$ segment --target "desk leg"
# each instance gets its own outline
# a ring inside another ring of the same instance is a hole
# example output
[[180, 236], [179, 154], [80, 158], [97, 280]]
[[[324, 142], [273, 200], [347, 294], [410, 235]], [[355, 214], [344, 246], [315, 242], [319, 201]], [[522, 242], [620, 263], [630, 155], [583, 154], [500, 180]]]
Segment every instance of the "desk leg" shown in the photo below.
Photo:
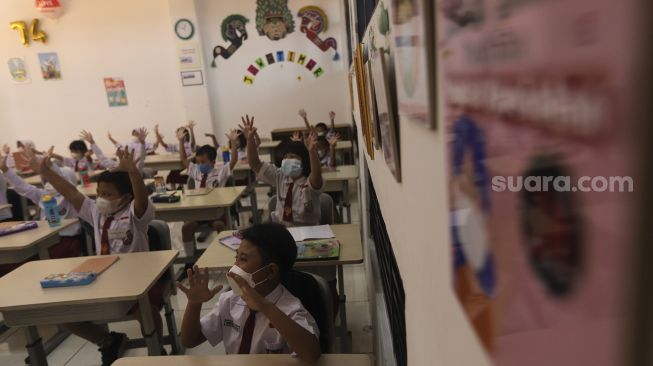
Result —
[[351, 205], [349, 193], [349, 181], [343, 181], [343, 203], [345, 206], [347, 213], [347, 221], [345, 221], [343, 217], [343, 222], [347, 224], [351, 224]]
[[349, 341], [348, 329], [347, 325], [346, 304], [346, 298], [344, 286], [344, 273], [342, 265], [338, 265], [337, 268], [338, 281], [339, 301], [339, 312], [340, 324], [339, 329], [340, 345], [340, 353], [351, 353], [351, 345]]
[[48, 365], [45, 351], [43, 347], [42, 341], [38, 332], [37, 328], [34, 326], [30, 326], [24, 328], [25, 335], [27, 344], [26, 347], [30, 360], [31, 366], [46, 366]]
[[248, 176], [249, 178], [249, 187], [251, 190], [250, 197], [250, 201], [252, 216], [253, 223], [256, 224], [260, 223], [260, 220], [258, 216], [257, 200], [256, 185], [257, 182], [256, 177], [252, 171]]
[[226, 222], [227, 228], [228, 230], [232, 230], [236, 228], [233, 227], [233, 220], [231, 214], [231, 208], [234, 206], [228, 206], [230, 207], [226, 207], [226, 214], [225, 212], [226, 218]]
[[49, 250], [48, 245], [39, 245], [38, 249], [38, 253], [39, 259], [43, 260], [50, 259]]
[[156, 331], [153, 320], [149, 298], [146, 292], [139, 300], [139, 306], [142, 319], [143, 335], [145, 339], [147, 345], [148, 351], [148, 356], [161, 356], [161, 345], [159, 341], [159, 336]]

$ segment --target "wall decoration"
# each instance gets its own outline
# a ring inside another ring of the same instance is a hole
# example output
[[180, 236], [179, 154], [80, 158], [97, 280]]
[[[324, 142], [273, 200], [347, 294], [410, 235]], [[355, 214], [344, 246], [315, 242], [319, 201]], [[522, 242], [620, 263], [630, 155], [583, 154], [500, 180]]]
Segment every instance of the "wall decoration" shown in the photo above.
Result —
[[57, 53], [39, 53], [38, 56], [41, 70], [42, 74], [44, 80], [58, 80], [62, 79], [61, 68]]
[[359, 44], [355, 50], [353, 63], [356, 79], [356, 86], [359, 105], [360, 119], [360, 123], [367, 153], [370, 159], [374, 160], [374, 149], [372, 140], [373, 138], [370, 122], [369, 109], [369, 99], [367, 89], [367, 78], [368, 76], [364, 65], [363, 48], [366, 47], [362, 44]]
[[120, 78], [104, 78], [104, 84], [107, 96], [109, 107], [114, 107], [127, 106], [128, 104], [126, 89], [124, 81]]
[[288, 0], [257, 0], [256, 21], [256, 27], [259, 35], [261, 36], [265, 35], [271, 40], [276, 41], [285, 38], [287, 34], [294, 32], [294, 28], [295, 26], [293, 16], [288, 7]]
[[373, 145], [376, 150], [380, 150], [382, 145], [381, 136], [379, 132], [379, 111], [377, 108], [377, 102], [375, 96], [375, 82], [372, 77], [372, 64], [371, 59], [365, 65], [366, 71], [368, 76], [367, 81], [367, 95], [369, 102], [368, 104], [370, 120]]
[[50, 18], [54, 19], [59, 17], [62, 13], [63, 8], [59, 0], [36, 0], [35, 5], [38, 11], [42, 14]]
[[395, 98], [393, 94], [395, 89], [395, 85], [393, 77], [391, 63], [383, 48], [380, 48], [378, 53], [370, 60], [372, 73], [371, 77], [374, 82], [374, 88], [376, 104], [378, 112], [378, 120], [381, 138], [381, 144], [385, 161], [397, 182], [401, 182], [401, 172], [398, 128], [396, 119]]
[[[447, 154], [452, 265], [452, 291], [492, 366], [607, 365], [628, 364], [622, 357], [630, 352], [620, 340], [633, 308], [624, 291], [626, 287], [644, 291], [647, 284], [635, 285], [631, 259], [639, 254], [635, 244], [650, 245], [633, 234], [647, 230], [637, 225], [648, 221], [644, 211], [634, 206], [640, 198], [637, 187], [647, 156], [638, 143], [645, 119], [637, 113], [643, 107], [633, 95], [641, 81], [636, 62], [642, 59], [645, 40], [633, 41], [641, 33], [637, 0], [599, 2], [591, 0], [543, 1], [451, 0], [438, 2], [436, 26], [439, 39], [432, 44], [443, 51], [439, 57], [444, 126]], [[621, 183], [612, 182], [612, 178], [624, 178]]]
[[193, 23], [187, 19], [183, 18], [178, 20], [175, 24], [174, 29], [175, 33], [179, 39], [185, 40], [189, 40], [194, 36], [195, 28]]
[[192, 71], [187, 71], [181, 72], [181, 77], [183, 87], [184, 86], [194, 86], [203, 85], [203, 75], [201, 70], [196, 70]]
[[14, 57], [8, 59], [8, 65], [9, 71], [13, 81], [17, 84], [21, 84], [30, 83], [31, 81], [25, 65], [25, 60], [21, 57]]
[[10, 23], [10, 28], [15, 30], [19, 32], [21, 38], [21, 42], [24, 46], [28, 46], [30, 41], [37, 41], [45, 44], [47, 41], [47, 34], [43, 31], [39, 29], [39, 19], [33, 19], [30, 24], [29, 29], [29, 34], [27, 29], [27, 25], [25, 21], [14, 21]]
[[197, 43], [191, 42], [184, 42], [178, 44], [178, 55], [179, 65], [180, 69], [184, 70], [193, 69], [197, 69], [202, 66], [199, 46]]
[[320, 49], [325, 52], [331, 48], [336, 52], [332, 60], [339, 60], [339, 55], [337, 51], [337, 41], [332, 37], [322, 40], [319, 36], [319, 34], [328, 30], [328, 18], [325, 12], [320, 8], [316, 6], [307, 6], [299, 9], [298, 16], [302, 19], [301, 22], [300, 31], [306, 34], [306, 37], [316, 45]]
[[397, 83], [398, 111], [399, 115], [435, 129], [436, 118], [430, 118], [435, 115], [437, 103], [429, 103], [436, 100], [435, 76], [431, 74], [435, 69], [433, 42], [432, 12], [429, 7], [429, 2], [424, 0], [392, 0], [393, 17], [391, 38], [394, 49], [394, 55]]
[[[266, 67], [278, 63], [290, 63], [302, 66], [311, 73], [316, 78], [321, 77], [326, 71], [312, 58], [306, 58], [309, 56], [293, 51], [277, 51], [273, 53], [269, 53], [264, 56], [257, 58], [254, 62], [247, 67], [247, 73], [243, 78], [243, 82], [248, 85], [253, 84], [258, 73]], [[301, 76], [299, 76], [297, 80], [301, 80]]]
[[247, 18], [239, 14], [233, 14], [224, 19], [221, 26], [221, 32], [222, 38], [227, 42], [231, 43], [225, 48], [221, 46], [216, 46], [213, 50], [213, 59], [211, 65], [214, 69], [216, 66], [216, 59], [219, 55], [225, 59], [228, 59], [240, 48], [242, 44], [248, 37], [246, 25], [249, 21]]

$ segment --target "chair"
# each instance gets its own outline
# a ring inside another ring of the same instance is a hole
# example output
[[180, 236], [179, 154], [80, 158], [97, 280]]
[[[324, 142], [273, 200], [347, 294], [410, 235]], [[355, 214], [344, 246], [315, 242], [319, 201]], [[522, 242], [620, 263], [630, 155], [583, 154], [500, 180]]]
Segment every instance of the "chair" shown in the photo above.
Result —
[[[329, 195], [325, 193], [320, 193], [320, 218], [319, 225], [330, 225], [334, 224], [334, 204], [333, 199]], [[272, 222], [271, 213], [276, 210], [277, 198], [278, 196], [274, 195], [268, 200], [267, 208], [268, 206], [268, 221]]]
[[332, 301], [330, 301], [331, 295], [328, 283], [322, 277], [305, 272], [291, 270], [283, 279], [282, 284], [296, 297], [300, 300], [306, 309], [314, 318], [320, 331], [319, 339], [322, 353], [332, 353], [335, 342], [335, 328]]

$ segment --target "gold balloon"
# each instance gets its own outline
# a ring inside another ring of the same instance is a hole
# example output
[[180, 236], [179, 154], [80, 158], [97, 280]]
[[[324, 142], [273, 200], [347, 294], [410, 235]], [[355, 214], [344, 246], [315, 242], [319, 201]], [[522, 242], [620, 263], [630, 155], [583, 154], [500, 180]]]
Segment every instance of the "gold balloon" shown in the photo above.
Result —
[[10, 28], [19, 31], [21, 36], [21, 43], [26, 46], [29, 44], [26, 33], [26, 23], [23, 21], [14, 21], [10, 23]]
[[47, 40], [47, 36], [45, 32], [40, 30], [38, 30], [39, 20], [34, 18], [30, 26], [30, 36], [33, 41], [37, 41], [41, 42], [45, 44]]

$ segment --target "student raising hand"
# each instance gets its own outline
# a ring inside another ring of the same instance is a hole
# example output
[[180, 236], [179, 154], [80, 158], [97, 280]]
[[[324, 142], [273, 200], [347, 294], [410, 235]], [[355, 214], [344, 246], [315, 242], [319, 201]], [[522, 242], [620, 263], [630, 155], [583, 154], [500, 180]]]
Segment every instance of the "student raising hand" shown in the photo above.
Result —
[[178, 281], [176, 284], [177, 288], [181, 290], [186, 296], [189, 304], [202, 304], [210, 300], [223, 289], [223, 285], [216, 285], [213, 289], [209, 289], [208, 285], [209, 281], [209, 275], [208, 268], [201, 269], [196, 265], [192, 268], [187, 269], [187, 276], [190, 287], [186, 287]]
[[93, 136], [89, 131], [83, 130], [80, 133], [79, 137], [86, 141], [90, 144], [92, 145], [96, 143], [95, 142]]
[[245, 137], [247, 141], [247, 156], [249, 165], [251, 170], [257, 175], [263, 164], [260, 159], [258, 153], [258, 145], [256, 144], [257, 134], [257, 130], [254, 126], [254, 116], [250, 119], [249, 115], [244, 116], [246, 117], [241, 117], [242, 125], [239, 125], [239, 127]]
[[8, 155], [10, 152], [10, 148], [8, 144], [4, 144], [2, 148], [2, 151], [4, 155]]
[[142, 127], [135, 130], [137, 131], [137, 135], [136, 135], [139, 141], [143, 144], [145, 144], [146, 137], [147, 137], [149, 133], [148, 132], [146, 128]]
[[296, 142], [301, 142], [302, 140], [302, 138], [300, 132], [297, 131], [296, 130], [290, 138], [291, 141]]

